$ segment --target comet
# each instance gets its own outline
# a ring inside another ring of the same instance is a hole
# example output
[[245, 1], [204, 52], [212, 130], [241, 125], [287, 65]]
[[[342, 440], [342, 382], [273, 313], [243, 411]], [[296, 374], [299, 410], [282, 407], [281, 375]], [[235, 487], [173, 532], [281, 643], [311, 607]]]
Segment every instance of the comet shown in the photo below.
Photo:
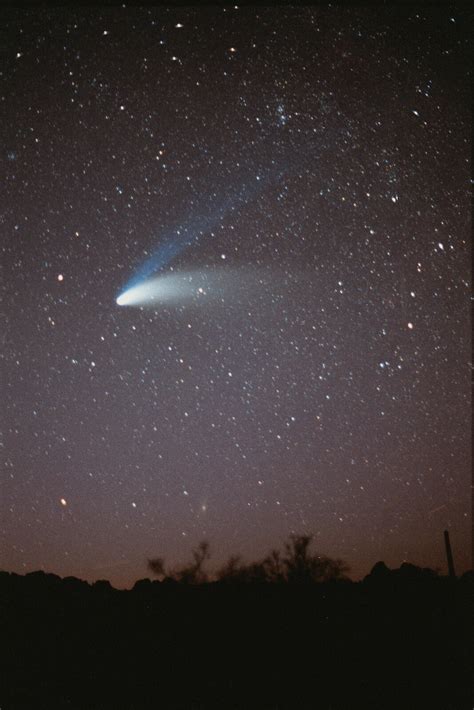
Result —
[[290, 276], [280, 269], [253, 266], [229, 267], [216, 266], [201, 269], [182, 271], [170, 271], [145, 280], [122, 291], [116, 299], [116, 304], [121, 307], [151, 308], [155, 310], [161, 305], [202, 305], [248, 307], [257, 300], [260, 304], [265, 300], [270, 304], [274, 303], [274, 296], [276, 292], [282, 297], [291, 298], [292, 289], [307, 288], [311, 282], [312, 275], [310, 271], [298, 270]]
[[146, 251], [147, 257], [135, 270], [116, 300], [118, 306], [135, 305], [157, 301], [168, 300], [179, 293], [189, 295], [192, 291], [192, 283], [188, 289], [186, 282], [190, 274], [185, 272], [180, 280], [167, 273], [158, 282], [151, 277], [158, 275], [185, 250], [198, 244], [205, 237], [214, 236], [213, 230], [221, 226], [225, 219], [231, 217], [235, 219], [241, 209], [247, 206], [257, 199], [265, 188], [279, 183], [285, 172], [272, 161], [271, 165], [254, 172], [253, 179], [249, 174], [230, 190], [216, 192], [210, 196], [203, 196], [200, 202], [201, 208], [199, 214], [196, 206], [190, 211], [185, 219], [163, 233], [157, 246], [150, 252]]
[[117, 297], [116, 302], [118, 306], [142, 307], [156, 307], [161, 304], [192, 302], [209, 299], [222, 299], [236, 281], [236, 274], [232, 274], [225, 270], [213, 271], [198, 270], [175, 273], [167, 273], [142, 282], [125, 290]]

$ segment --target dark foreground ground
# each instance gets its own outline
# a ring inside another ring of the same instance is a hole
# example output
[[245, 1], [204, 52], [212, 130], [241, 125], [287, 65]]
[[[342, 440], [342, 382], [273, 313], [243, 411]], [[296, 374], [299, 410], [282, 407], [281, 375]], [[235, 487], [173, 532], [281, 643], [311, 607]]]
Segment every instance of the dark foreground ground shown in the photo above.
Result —
[[218, 583], [193, 587], [176, 584], [142, 581], [131, 591], [116, 591], [103, 581], [91, 586], [73, 578], [64, 579], [38, 572], [22, 577], [0, 571], [0, 710], [22, 709], [129, 710], [154, 708], [215, 709], [251, 708], [344, 710], [352, 708], [470, 710], [474, 707], [472, 679], [473, 657], [473, 585], [468, 573], [462, 580], [432, 579], [393, 573], [380, 579], [373, 575], [358, 583], [343, 582], [320, 585], [234, 585]]

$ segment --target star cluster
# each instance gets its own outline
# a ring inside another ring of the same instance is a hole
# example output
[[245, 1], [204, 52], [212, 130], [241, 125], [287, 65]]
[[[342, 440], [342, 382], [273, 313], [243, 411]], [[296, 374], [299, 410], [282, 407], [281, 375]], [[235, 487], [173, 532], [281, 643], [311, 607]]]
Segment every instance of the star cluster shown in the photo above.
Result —
[[[263, 7], [4, 9], [7, 42], [1, 93], [4, 133], [2, 362], [4, 438], [1, 507], [3, 567], [20, 572], [38, 568], [126, 585], [146, 574], [145, 559], [159, 553], [172, 562], [184, 560], [198, 540], [209, 539], [215, 563], [236, 552], [254, 560], [294, 532], [313, 533], [320, 552], [348, 560], [356, 579], [381, 558], [394, 566], [405, 560], [434, 567], [444, 566], [442, 530], [449, 528], [459, 568], [469, 567], [470, 396], [469, 135], [468, 38], [465, 19], [444, 8], [267, 8]], [[146, 275], [193, 273], [231, 274], [221, 298], [152, 304], [153, 309], [118, 307], [116, 297], [145, 264]]]

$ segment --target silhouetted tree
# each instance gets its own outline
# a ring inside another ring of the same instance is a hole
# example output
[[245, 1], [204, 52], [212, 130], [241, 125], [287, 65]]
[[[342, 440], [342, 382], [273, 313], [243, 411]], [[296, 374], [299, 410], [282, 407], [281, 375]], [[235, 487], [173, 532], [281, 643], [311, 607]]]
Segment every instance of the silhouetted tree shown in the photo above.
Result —
[[281, 582], [286, 580], [285, 573], [284, 564], [279, 550], [272, 550], [270, 554], [265, 558], [263, 563], [265, 567], [266, 577], [269, 582]]
[[202, 541], [192, 552], [193, 560], [190, 564], [180, 569], [176, 570], [171, 574], [177, 581], [188, 584], [201, 584], [208, 581], [208, 576], [203, 567], [205, 562], [210, 559], [209, 544], [207, 541]]
[[243, 567], [241, 563], [241, 557], [237, 555], [229, 557], [228, 561], [217, 571], [216, 576], [219, 581], [231, 582], [238, 581], [241, 575]]
[[209, 546], [209, 542], [203, 541], [192, 552], [193, 558], [192, 562], [184, 567], [173, 570], [166, 570], [164, 559], [160, 557], [148, 560], [148, 568], [156, 575], [164, 579], [177, 581], [187, 584], [201, 584], [208, 581], [208, 576], [203, 567], [205, 562], [210, 559]]
[[286, 570], [286, 578], [289, 583], [304, 583], [312, 581], [313, 575], [313, 560], [309, 553], [309, 548], [312, 538], [310, 535], [291, 535], [289, 542], [285, 543], [285, 551], [286, 555], [283, 559], [283, 563]]
[[165, 567], [165, 563], [163, 558], [148, 559], [148, 567], [152, 573], [159, 577], [166, 577]]
[[298, 583], [323, 582], [344, 579], [350, 568], [341, 560], [319, 555], [314, 555], [309, 552], [309, 548], [312, 541], [312, 536], [308, 535], [292, 535], [289, 542], [285, 543], [285, 551], [286, 555], [282, 560], [286, 573], [286, 580], [290, 583]]

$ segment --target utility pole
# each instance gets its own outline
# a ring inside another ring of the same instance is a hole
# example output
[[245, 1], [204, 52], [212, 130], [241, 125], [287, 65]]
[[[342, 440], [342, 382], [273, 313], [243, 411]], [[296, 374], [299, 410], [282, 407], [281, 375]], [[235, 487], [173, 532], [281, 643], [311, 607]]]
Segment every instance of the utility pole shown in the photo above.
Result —
[[456, 578], [453, 559], [450, 541], [449, 533], [446, 529], [444, 532], [444, 537], [446, 552], [448, 567], [449, 572], [449, 576], [452, 580]]

